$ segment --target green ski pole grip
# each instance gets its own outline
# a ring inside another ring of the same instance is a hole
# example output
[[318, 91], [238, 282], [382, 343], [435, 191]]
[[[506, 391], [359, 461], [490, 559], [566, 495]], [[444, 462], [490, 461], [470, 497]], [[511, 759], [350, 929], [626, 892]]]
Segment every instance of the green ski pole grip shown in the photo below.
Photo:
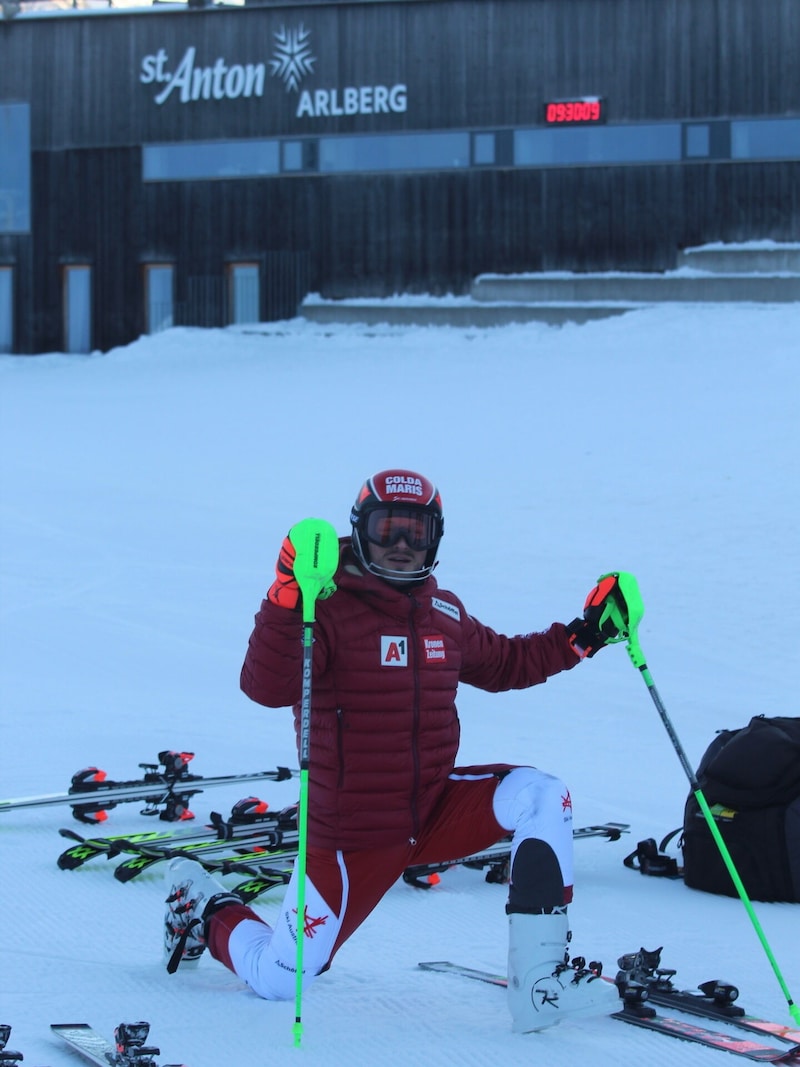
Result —
[[333, 579], [339, 564], [339, 539], [334, 527], [324, 519], [307, 518], [294, 525], [289, 532], [289, 538], [295, 549], [294, 574], [302, 594], [303, 622], [313, 621], [315, 600], [330, 596], [335, 590]]

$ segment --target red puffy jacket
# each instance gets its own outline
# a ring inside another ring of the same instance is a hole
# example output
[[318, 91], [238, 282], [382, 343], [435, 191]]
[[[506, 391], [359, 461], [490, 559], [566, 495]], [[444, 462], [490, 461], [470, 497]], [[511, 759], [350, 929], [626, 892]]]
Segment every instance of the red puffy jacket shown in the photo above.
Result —
[[[408, 592], [364, 572], [344, 538], [336, 592], [330, 599], [317, 602], [314, 634], [309, 772], [309, 843], [338, 850], [390, 847], [414, 839], [427, 820], [454, 765], [459, 742], [459, 721], [454, 701], [459, 681], [493, 692], [529, 687], [579, 663], [561, 623], [554, 623], [546, 632], [513, 637], [501, 636], [472, 617], [453, 593], [441, 590], [432, 576]], [[299, 614], [263, 600], [241, 672], [241, 688], [253, 701], [275, 708], [294, 704], [295, 726], [299, 734], [303, 626]]]

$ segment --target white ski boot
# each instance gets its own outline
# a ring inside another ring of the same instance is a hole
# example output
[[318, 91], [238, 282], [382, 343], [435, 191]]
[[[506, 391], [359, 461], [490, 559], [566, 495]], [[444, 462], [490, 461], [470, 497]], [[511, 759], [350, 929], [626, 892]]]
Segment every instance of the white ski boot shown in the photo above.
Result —
[[[186, 964], [198, 961], [206, 946], [204, 919], [208, 918], [212, 912], [229, 903], [241, 903], [241, 897], [228, 891], [220, 884], [197, 862], [185, 857], [177, 857], [168, 864], [166, 872], [166, 882], [168, 889], [164, 925], [164, 950], [168, 971], [173, 972], [180, 963]], [[208, 907], [213, 900], [213, 908]]]
[[549, 914], [535, 914], [513, 913], [509, 915], [508, 1002], [512, 1017], [512, 1031], [521, 1033], [545, 1029], [567, 1018], [611, 1013], [619, 1007], [619, 995], [614, 983], [605, 980], [584, 967], [576, 968], [567, 962], [568, 920], [565, 911]]

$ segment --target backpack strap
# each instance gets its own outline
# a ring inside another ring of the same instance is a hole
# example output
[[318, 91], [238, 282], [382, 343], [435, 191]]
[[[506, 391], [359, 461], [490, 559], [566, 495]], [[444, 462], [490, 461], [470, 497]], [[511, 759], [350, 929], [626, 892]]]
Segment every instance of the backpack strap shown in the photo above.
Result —
[[638, 843], [636, 849], [622, 861], [627, 868], [637, 870], [642, 874], [676, 879], [682, 877], [683, 871], [679, 866], [676, 859], [667, 855], [663, 851], [668, 843], [681, 831], [683, 827], [679, 827], [664, 838], [659, 847], [653, 838], [643, 840]]

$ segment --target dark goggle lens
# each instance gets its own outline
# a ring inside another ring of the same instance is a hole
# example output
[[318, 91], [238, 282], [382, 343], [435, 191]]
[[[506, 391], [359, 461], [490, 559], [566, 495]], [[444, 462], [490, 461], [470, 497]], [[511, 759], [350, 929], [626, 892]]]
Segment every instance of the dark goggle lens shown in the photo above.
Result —
[[441, 533], [440, 521], [437, 516], [427, 513], [406, 508], [387, 508], [370, 511], [367, 516], [364, 531], [367, 541], [383, 548], [390, 547], [404, 539], [409, 548], [415, 551], [428, 550], [438, 543]]

